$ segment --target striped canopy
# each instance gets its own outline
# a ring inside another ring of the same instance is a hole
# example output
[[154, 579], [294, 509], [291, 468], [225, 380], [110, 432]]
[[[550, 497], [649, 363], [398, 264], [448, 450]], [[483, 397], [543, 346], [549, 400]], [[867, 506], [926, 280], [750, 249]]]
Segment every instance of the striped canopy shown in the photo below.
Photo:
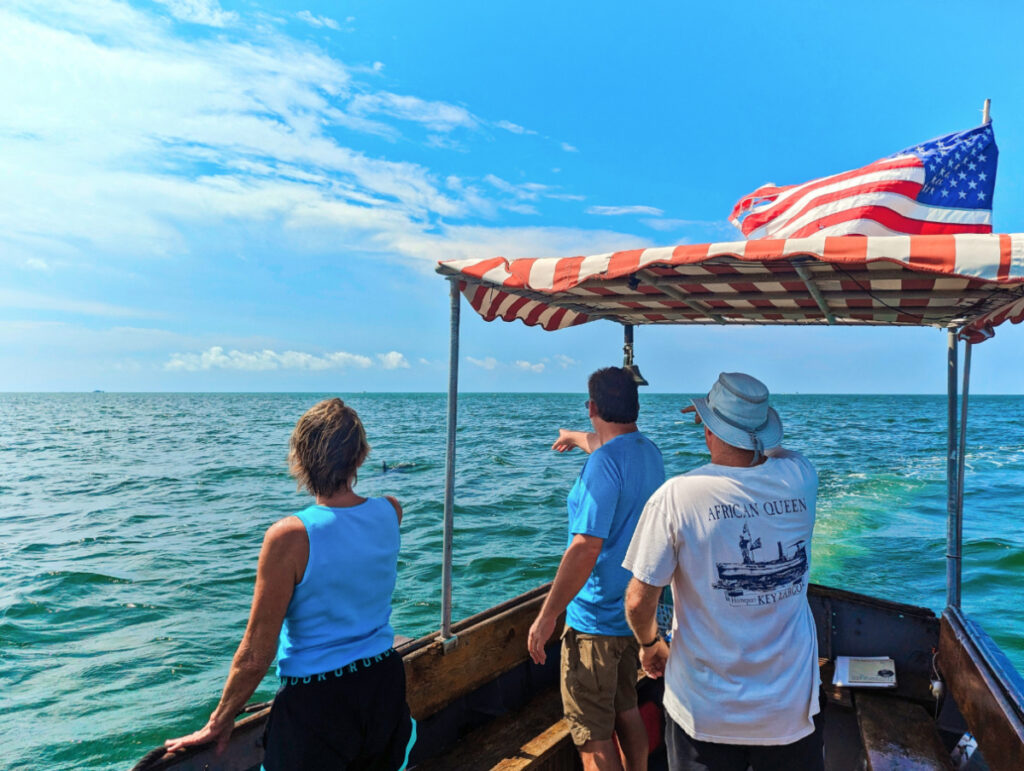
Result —
[[454, 260], [438, 263], [438, 273], [459, 277], [461, 290], [474, 309], [486, 320], [503, 319], [554, 330], [607, 318], [625, 324], [832, 324], [892, 326], [928, 326], [957, 329], [962, 338], [976, 343], [993, 335], [993, 328], [1008, 319], [1017, 324], [1024, 318], [1024, 234], [957, 234], [916, 236], [843, 236], [686, 245], [563, 258]]

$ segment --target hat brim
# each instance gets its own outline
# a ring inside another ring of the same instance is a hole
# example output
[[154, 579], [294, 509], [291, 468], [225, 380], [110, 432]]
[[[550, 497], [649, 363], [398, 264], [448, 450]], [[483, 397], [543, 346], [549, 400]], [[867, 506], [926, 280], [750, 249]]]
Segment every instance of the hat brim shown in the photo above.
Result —
[[[699, 397], [691, 400], [701, 420], [710, 431], [728, 444], [742, 449], [755, 450], [755, 444], [749, 432], [728, 423], [721, 418], [710, 408], [706, 397]], [[761, 450], [771, 449], [780, 445], [783, 437], [783, 429], [780, 417], [772, 407], [767, 407], [768, 416], [765, 426], [755, 433], [762, 445]]]

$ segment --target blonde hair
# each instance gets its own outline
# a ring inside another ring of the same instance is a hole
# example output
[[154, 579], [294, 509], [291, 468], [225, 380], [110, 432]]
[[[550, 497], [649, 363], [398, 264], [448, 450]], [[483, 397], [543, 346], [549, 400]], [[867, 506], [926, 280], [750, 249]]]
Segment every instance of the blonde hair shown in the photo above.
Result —
[[329, 496], [346, 487], [368, 455], [370, 449], [363, 426], [355, 410], [337, 398], [322, 401], [312, 407], [299, 419], [291, 436], [288, 460], [290, 473], [296, 479], [299, 490], [306, 489], [315, 496]]

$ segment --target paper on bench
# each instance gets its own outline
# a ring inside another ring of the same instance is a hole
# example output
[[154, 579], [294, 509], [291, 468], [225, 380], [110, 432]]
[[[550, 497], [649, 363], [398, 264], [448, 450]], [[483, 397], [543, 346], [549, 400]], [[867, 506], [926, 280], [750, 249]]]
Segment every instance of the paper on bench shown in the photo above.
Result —
[[896, 686], [896, 671], [894, 659], [884, 656], [862, 656], [858, 657], [838, 656], [836, 660], [833, 684], [842, 687], [863, 687], [892, 688]]

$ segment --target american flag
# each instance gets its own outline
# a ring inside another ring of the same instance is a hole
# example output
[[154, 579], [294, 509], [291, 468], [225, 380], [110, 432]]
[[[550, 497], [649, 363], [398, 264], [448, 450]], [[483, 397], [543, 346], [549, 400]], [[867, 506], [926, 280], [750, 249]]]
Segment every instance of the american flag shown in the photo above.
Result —
[[748, 239], [789, 238], [817, 235], [860, 235], [992, 233], [991, 213], [998, 152], [991, 123], [970, 130], [939, 137], [870, 164], [864, 167], [797, 185], [778, 187], [769, 182], [736, 203], [730, 219]]

